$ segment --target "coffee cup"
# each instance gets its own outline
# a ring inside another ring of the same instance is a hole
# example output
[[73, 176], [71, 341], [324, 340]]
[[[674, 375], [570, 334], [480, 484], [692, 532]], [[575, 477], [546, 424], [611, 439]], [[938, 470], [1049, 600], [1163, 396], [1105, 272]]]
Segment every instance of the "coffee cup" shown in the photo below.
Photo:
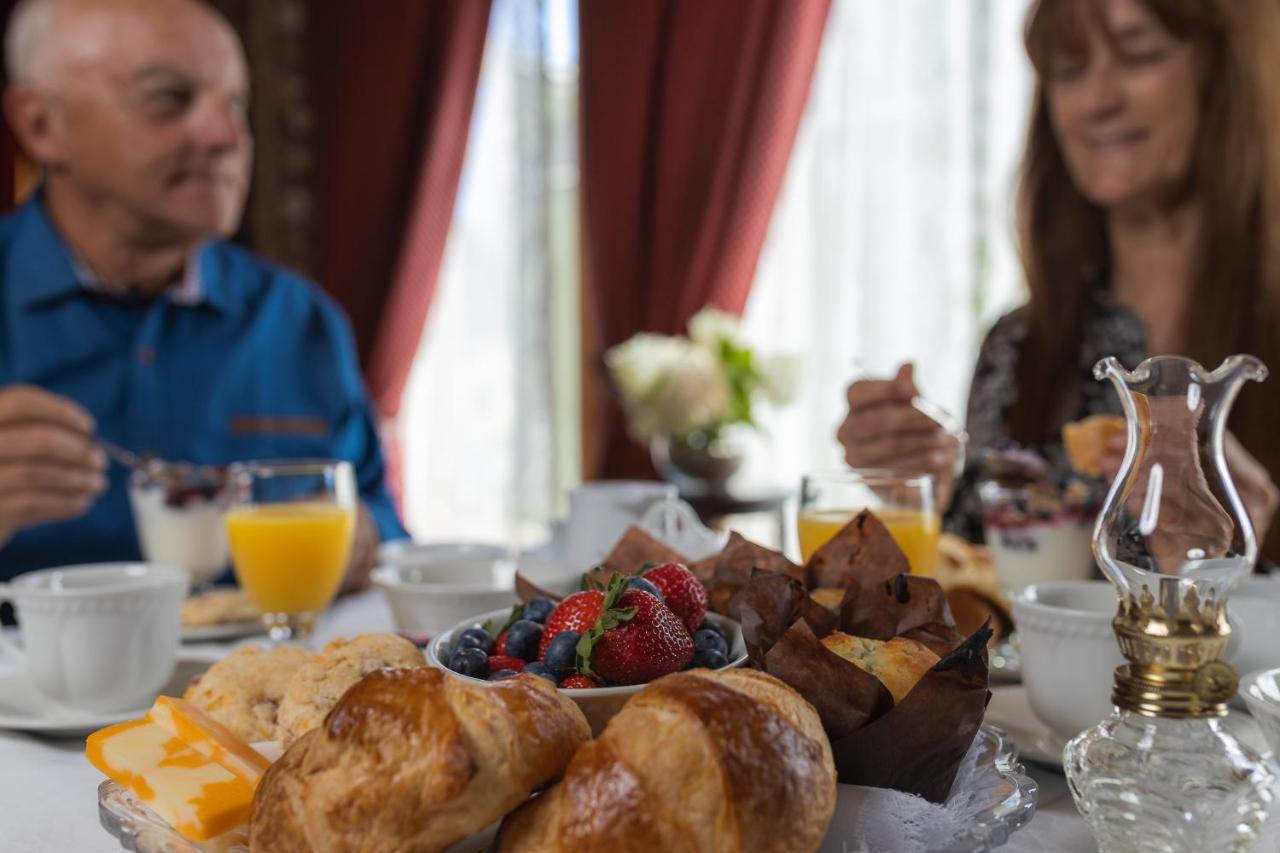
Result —
[[1228, 617], [1232, 630], [1226, 656], [1241, 677], [1255, 671], [1280, 667], [1280, 579], [1259, 577], [1244, 580], [1232, 594], [1227, 604]]
[[14, 604], [22, 642], [20, 648], [4, 640], [5, 653], [20, 659], [31, 682], [45, 697], [63, 706], [95, 712], [114, 712], [145, 708], [172, 675], [180, 642], [182, 604], [189, 588], [188, 572], [178, 567], [133, 563], [106, 563], [49, 569], [24, 574], [0, 586], [0, 599]]
[[640, 523], [655, 504], [676, 502], [679, 493], [674, 485], [655, 481], [595, 481], [581, 484], [569, 492], [569, 515], [566, 532], [567, 557], [574, 569], [586, 569], [599, 563], [629, 527]]
[[1113, 708], [1110, 697], [1115, 668], [1124, 663], [1111, 623], [1117, 611], [1117, 591], [1108, 581], [1051, 581], [1026, 587], [1018, 592], [1012, 605], [1023, 680], [1033, 712], [1064, 741], [1105, 719]]

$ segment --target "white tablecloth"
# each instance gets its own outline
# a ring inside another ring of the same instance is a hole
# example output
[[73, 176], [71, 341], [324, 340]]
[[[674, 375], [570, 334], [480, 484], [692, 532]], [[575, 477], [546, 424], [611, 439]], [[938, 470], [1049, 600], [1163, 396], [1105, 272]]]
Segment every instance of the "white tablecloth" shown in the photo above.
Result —
[[[83, 758], [83, 742], [51, 740], [15, 732], [0, 732], [0, 850], [4, 853], [58, 853], [119, 851], [118, 843], [98, 825], [96, 790], [103, 777]], [[1092, 853], [1096, 848], [1085, 824], [1076, 812], [1062, 776], [1054, 771], [1032, 767], [1031, 774], [1040, 784], [1040, 807], [1031, 824], [1014, 834], [1005, 849], [1011, 853]], [[316, 631], [321, 642], [339, 636], [391, 628], [391, 614], [378, 594], [373, 592], [343, 599], [325, 615]], [[194, 653], [216, 655], [227, 647], [206, 644], [186, 647]]]

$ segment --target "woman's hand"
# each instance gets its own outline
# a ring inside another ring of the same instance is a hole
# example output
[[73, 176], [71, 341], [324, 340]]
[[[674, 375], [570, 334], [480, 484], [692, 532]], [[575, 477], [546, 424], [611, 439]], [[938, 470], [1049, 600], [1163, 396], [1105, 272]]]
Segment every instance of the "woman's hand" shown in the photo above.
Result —
[[937, 506], [942, 510], [949, 504], [960, 452], [960, 440], [937, 422], [914, 407], [911, 401], [918, 395], [911, 364], [904, 364], [892, 380], [861, 380], [848, 387], [849, 412], [836, 435], [844, 449], [846, 462], [854, 468], [887, 468], [931, 474], [937, 487]]

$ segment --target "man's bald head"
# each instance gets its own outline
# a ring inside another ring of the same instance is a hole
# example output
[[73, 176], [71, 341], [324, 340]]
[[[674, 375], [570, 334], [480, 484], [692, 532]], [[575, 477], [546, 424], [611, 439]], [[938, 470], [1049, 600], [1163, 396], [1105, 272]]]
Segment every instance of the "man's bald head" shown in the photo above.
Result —
[[119, 221], [135, 242], [190, 243], [235, 231], [246, 194], [253, 146], [247, 123], [248, 77], [242, 46], [228, 22], [202, 0], [20, 0], [5, 40], [11, 82], [5, 94], [5, 109], [10, 125], [29, 155], [44, 168], [48, 202], [56, 206], [80, 205], [87, 221]]
[[53, 84], [54, 76], [71, 59], [91, 59], [94, 53], [111, 49], [108, 28], [131, 16], [154, 19], [158, 16], [185, 16], [239, 43], [233, 30], [218, 12], [200, 0], [19, 0], [11, 14], [4, 42], [6, 69], [10, 83], [30, 83]]

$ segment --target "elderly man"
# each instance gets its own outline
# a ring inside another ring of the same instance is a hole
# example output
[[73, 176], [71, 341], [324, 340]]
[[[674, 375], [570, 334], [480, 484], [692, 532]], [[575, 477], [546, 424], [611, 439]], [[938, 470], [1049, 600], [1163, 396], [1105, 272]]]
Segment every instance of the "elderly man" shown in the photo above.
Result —
[[347, 581], [348, 587], [364, 582], [377, 540], [405, 536], [386, 491], [378, 439], [347, 324], [340, 312], [315, 286], [223, 241], [237, 227], [247, 192], [253, 144], [245, 116], [250, 84], [240, 43], [228, 24], [199, 0], [22, 0], [12, 16], [5, 47], [11, 85], [5, 95], [5, 115], [22, 146], [44, 171], [43, 186], [33, 199], [0, 222], [0, 579], [41, 566], [138, 557], [127, 497], [127, 472], [109, 464], [96, 438], [169, 459], [214, 465], [248, 458], [321, 457], [348, 459], [355, 465], [363, 503]]

